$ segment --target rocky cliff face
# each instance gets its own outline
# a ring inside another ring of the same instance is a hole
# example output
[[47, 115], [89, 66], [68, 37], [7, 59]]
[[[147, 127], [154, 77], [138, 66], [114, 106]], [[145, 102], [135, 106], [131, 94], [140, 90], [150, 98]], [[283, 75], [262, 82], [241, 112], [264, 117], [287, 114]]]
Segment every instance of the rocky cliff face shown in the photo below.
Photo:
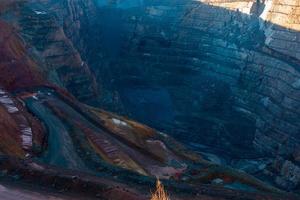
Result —
[[264, 175], [274, 174], [276, 184], [286, 188], [297, 188], [299, 181], [298, 153], [299, 149], [299, 66], [299, 2], [295, 0], [279, 1], [181, 1], [138, 1], [130, 4], [126, 1], [114, 2], [99, 1], [98, 18], [105, 19], [96, 23], [93, 32], [96, 36], [86, 43], [89, 52], [93, 51], [98, 53], [87, 57], [105, 94], [102, 103], [109, 108], [128, 113], [132, 116], [162, 130], [172, 133], [191, 145], [191, 141], [207, 145], [211, 148], [228, 152], [230, 158], [272, 158], [268, 163], [269, 168], [264, 168]]
[[45, 75], [48, 81], [65, 88], [70, 91], [73, 95], [82, 100], [97, 96], [97, 87], [93, 76], [88, 66], [81, 56], [72, 40], [73, 37], [78, 38], [80, 30], [80, 20], [86, 17], [83, 12], [84, 9], [90, 10], [85, 6], [89, 6], [87, 3], [67, 1], [12, 1], [13, 8], [6, 6], [1, 17], [5, 20], [9, 20], [11, 24], [14, 24], [15, 32], [19, 32], [19, 37], [22, 37], [22, 41], [26, 46], [24, 50], [25, 54], [29, 54], [38, 66], [40, 71]]

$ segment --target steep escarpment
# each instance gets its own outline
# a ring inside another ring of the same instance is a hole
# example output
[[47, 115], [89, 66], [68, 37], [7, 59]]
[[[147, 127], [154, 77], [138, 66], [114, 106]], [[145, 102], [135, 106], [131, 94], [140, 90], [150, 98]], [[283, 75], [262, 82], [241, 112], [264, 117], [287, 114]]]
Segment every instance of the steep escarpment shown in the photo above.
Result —
[[[64, 4], [69, 2], [67, 1], [63, 2], [51, 1], [15, 1], [17, 6], [12, 8], [7, 6], [3, 11], [2, 17], [5, 21], [9, 19], [10, 23], [14, 25], [15, 32], [18, 32], [18, 36], [26, 46], [24, 50], [24, 53], [31, 56], [39, 70], [45, 76], [48, 81], [65, 88], [78, 98], [82, 100], [97, 96], [98, 94], [97, 87], [93, 76], [88, 66], [82, 59], [74, 44], [66, 35], [64, 27], [67, 22], [67, 19], [73, 20], [72, 22], [76, 23], [75, 16], [71, 15], [67, 12], [69, 7]], [[75, 28], [74, 28], [71, 30], [80, 30]], [[74, 35], [77, 31], [73, 31]], [[27, 75], [26, 77], [31, 77]]]
[[[94, 35], [89, 35], [92, 42], [86, 41], [88, 52], [98, 52], [87, 58], [98, 80], [103, 86], [104, 97], [101, 101], [103, 105], [112, 110], [128, 113], [133, 117], [160, 129], [171, 133], [200, 151], [207, 150], [231, 157], [233, 165], [240, 166], [240, 162], [256, 162], [258, 166], [264, 166], [263, 170], [255, 169], [254, 173], [273, 178], [274, 183], [284, 188], [295, 189], [299, 184], [299, 163], [298, 159], [299, 143], [299, 115], [298, 111], [299, 87], [299, 41], [298, 0], [283, 1], [145, 1], [132, 4], [127, 2], [101, 3], [98, 14], [105, 22], [98, 21], [94, 26]], [[206, 147], [200, 146], [194, 143], [200, 143]]]
[[33, 60], [27, 53], [27, 48], [26, 50], [25, 44], [19, 36], [17, 32], [14, 27], [2, 20], [0, 20], [1, 31], [0, 32], [1, 41], [0, 42], [1, 48], [0, 53], [1, 57], [0, 66], [2, 74], [0, 75], [1, 79], [1, 86], [7, 89], [15, 89], [28, 86], [32, 86], [44, 83], [40, 70], [37, 65]]

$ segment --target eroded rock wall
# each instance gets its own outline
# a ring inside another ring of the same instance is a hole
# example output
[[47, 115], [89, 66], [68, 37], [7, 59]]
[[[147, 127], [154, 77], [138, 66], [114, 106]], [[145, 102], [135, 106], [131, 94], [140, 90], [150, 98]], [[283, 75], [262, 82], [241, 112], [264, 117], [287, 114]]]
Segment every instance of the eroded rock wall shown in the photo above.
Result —
[[[298, 12], [299, 2], [295, 0], [285, 1], [206, 1], [144, 1], [136, 7], [122, 8], [117, 4], [106, 7], [100, 7], [99, 14], [103, 17], [108, 16], [111, 11], [118, 13], [117, 20], [123, 33], [115, 36], [116, 40], [122, 38], [117, 45], [118, 49], [117, 53], [111, 55], [100, 46], [93, 46], [105, 59], [100, 60], [93, 68], [98, 69], [98, 78], [111, 93], [111, 107], [120, 103], [116, 101], [121, 101], [132, 115], [156, 127], [164, 129], [190, 141], [195, 141], [229, 150], [235, 152], [254, 149], [267, 155], [276, 163], [275, 181], [279, 185], [286, 188], [295, 188], [299, 183], [298, 173], [299, 129], [299, 49], [299, 32]], [[144, 102], [133, 102], [143, 96]], [[289, 164], [289, 174], [283, 168]], [[101, 24], [98, 26], [107, 29], [111, 28]], [[107, 39], [104, 33], [102, 40]], [[143, 112], [141, 108], [147, 110]]]
[[84, 100], [98, 96], [97, 86], [93, 75], [88, 66], [77, 49], [81, 43], [71, 39], [78, 38], [81, 30], [81, 20], [88, 22], [87, 17], [83, 11], [93, 12], [90, 5], [91, 1], [53, 1], [31, 0], [29, 1], [11, 1], [11, 5], [2, 6], [1, 19], [12, 25], [15, 31], [21, 39], [25, 46], [25, 54], [30, 56], [40, 70], [50, 82], [67, 89], [80, 100]]

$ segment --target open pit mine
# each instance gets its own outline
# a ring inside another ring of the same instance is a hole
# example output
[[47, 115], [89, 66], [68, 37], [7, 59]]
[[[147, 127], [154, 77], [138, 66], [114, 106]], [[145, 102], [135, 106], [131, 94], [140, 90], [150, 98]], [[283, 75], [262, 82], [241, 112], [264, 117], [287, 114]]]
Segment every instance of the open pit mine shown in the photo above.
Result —
[[300, 0], [0, 0], [0, 200], [85, 200], [89, 199], [118, 200], [300, 200]]

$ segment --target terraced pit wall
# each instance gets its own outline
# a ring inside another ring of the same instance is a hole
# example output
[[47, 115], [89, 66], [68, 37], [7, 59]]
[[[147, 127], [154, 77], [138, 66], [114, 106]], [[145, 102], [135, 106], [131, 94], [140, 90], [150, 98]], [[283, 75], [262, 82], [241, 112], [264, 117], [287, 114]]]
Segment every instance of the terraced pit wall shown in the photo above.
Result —
[[192, 146], [192, 142], [206, 145], [210, 149], [221, 151], [220, 156], [229, 152], [229, 157], [252, 158], [263, 154], [272, 160], [275, 171], [268, 171], [276, 184], [284, 188], [295, 189], [300, 183], [299, 116], [300, 65], [299, 30], [299, 0], [271, 1], [219, 1], [159, 0], [129, 1], [71, 0], [51, 1], [31, 0], [14, 8], [12, 12], [4, 12], [1, 7], [1, 19], [12, 21], [19, 19], [13, 23], [21, 33], [22, 40], [26, 45], [26, 51], [47, 76], [49, 81], [64, 87], [80, 100], [128, 115], [161, 130], [170, 133]]
[[254, 150], [265, 154], [277, 164], [274, 181], [283, 188], [296, 188], [300, 181], [299, 154], [299, 128], [300, 70], [299, 0], [271, 1], [186, 1], [178, 0], [166, 1], [146, 1], [125, 2], [98, 1], [99, 9], [97, 13], [98, 19], [87, 34], [89, 39], [85, 41], [85, 48], [79, 47], [89, 62], [99, 84], [101, 84], [104, 96], [101, 100], [102, 105], [114, 111], [129, 113], [132, 117], [190, 141], [200, 141], [206, 145], [214, 144], [221, 149], [233, 149], [233, 156], [238, 151], [245, 152]]

